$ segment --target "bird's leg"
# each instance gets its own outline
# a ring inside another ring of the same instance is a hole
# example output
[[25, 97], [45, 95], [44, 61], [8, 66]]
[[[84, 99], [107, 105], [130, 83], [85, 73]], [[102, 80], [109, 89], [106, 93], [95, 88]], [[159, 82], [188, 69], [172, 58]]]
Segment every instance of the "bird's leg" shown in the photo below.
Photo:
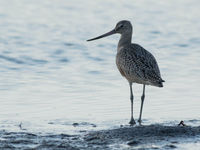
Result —
[[141, 126], [141, 122], [142, 114], [143, 106], [145, 95], [145, 83], [143, 86], [143, 93], [141, 97], [141, 104], [140, 113], [139, 120], [138, 121]]
[[132, 83], [129, 83], [130, 87], [130, 93], [131, 107], [131, 119], [129, 123], [131, 125], [137, 124], [136, 123], [133, 117], [133, 97], [134, 99], [132, 89]]

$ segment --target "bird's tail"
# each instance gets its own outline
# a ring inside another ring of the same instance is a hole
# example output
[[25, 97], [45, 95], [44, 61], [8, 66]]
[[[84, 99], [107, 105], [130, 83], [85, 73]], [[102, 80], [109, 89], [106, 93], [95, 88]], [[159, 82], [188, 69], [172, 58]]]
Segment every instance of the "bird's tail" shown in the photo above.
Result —
[[163, 87], [163, 82], [165, 82], [165, 81], [161, 79], [161, 80], [158, 81], [153, 83], [154, 86], [159, 87]]
[[162, 78], [158, 83], [158, 87], [163, 87], [163, 82], [165, 82]]

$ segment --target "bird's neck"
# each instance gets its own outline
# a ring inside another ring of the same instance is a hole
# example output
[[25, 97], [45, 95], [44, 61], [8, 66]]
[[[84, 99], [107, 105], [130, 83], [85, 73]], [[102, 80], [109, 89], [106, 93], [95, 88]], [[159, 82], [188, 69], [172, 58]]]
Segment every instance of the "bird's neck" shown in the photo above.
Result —
[[127, 46], [131, 44], [132, 36], [132, 31], [130, 32], [121, 34], [120, 41], [119, 39], [118, 46], [118, 50], [122, 48], [123, 47]]

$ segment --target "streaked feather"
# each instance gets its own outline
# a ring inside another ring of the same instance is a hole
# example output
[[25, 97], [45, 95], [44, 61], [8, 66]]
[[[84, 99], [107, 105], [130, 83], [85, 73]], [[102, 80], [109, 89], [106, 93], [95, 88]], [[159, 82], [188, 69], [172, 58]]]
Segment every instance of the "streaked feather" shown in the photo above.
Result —
[[148, 84], [156, 86], [162, 86], [162, 82], [164, 82], [161, 77], [159, 68], [157, 63], [156, 60], [152, 54], [139, 45], [137, 44], [131, 44], [131, 47], [130, 45], [126, 47], [121, 47], [118, 51], [116, 58], [116, 63], [121, 74], [130, 81], [142, 84]]

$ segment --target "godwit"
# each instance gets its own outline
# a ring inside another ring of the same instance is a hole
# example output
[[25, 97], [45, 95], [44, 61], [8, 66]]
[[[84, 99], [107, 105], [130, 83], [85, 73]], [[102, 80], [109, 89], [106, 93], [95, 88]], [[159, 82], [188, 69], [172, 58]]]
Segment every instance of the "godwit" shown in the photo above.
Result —
[[132, 35], [132, 26], [130, 22], [131, 21], [123, 20], [119, 22], [118, 22], [114, 29], [109, 32], [95, 38], [93, 38], [86, 41], [90, 41], [95, 40], [117, 33], [121, 34], [120, 40], [119, 40], [117, 49], [116, 62], [118, 69], [122, 76], [126, 78], [128, 80], [130, 88], [131, 111], [131, 119], [129, 123], [129, 124], [133, 125], [136, 124], [136, 123], [133, 117], [133, 100], [134, 98], [132, 88], [132, 83], [136, 83], [143, 84], [143, 92], [141, 98], [141, 104], [140, 113], [138, 121], [141, 126], [141, 122], [143, 106], [145, 95], [145, 87], [146, 85], [150, 85], [159, 87], [163, 87], [162, 81], [163, 83], [164, 81], [161, 77], [159, 68], [157, 63], [156, 60], [152, 54], [139, 45], [134, 43], [131, 43]]

